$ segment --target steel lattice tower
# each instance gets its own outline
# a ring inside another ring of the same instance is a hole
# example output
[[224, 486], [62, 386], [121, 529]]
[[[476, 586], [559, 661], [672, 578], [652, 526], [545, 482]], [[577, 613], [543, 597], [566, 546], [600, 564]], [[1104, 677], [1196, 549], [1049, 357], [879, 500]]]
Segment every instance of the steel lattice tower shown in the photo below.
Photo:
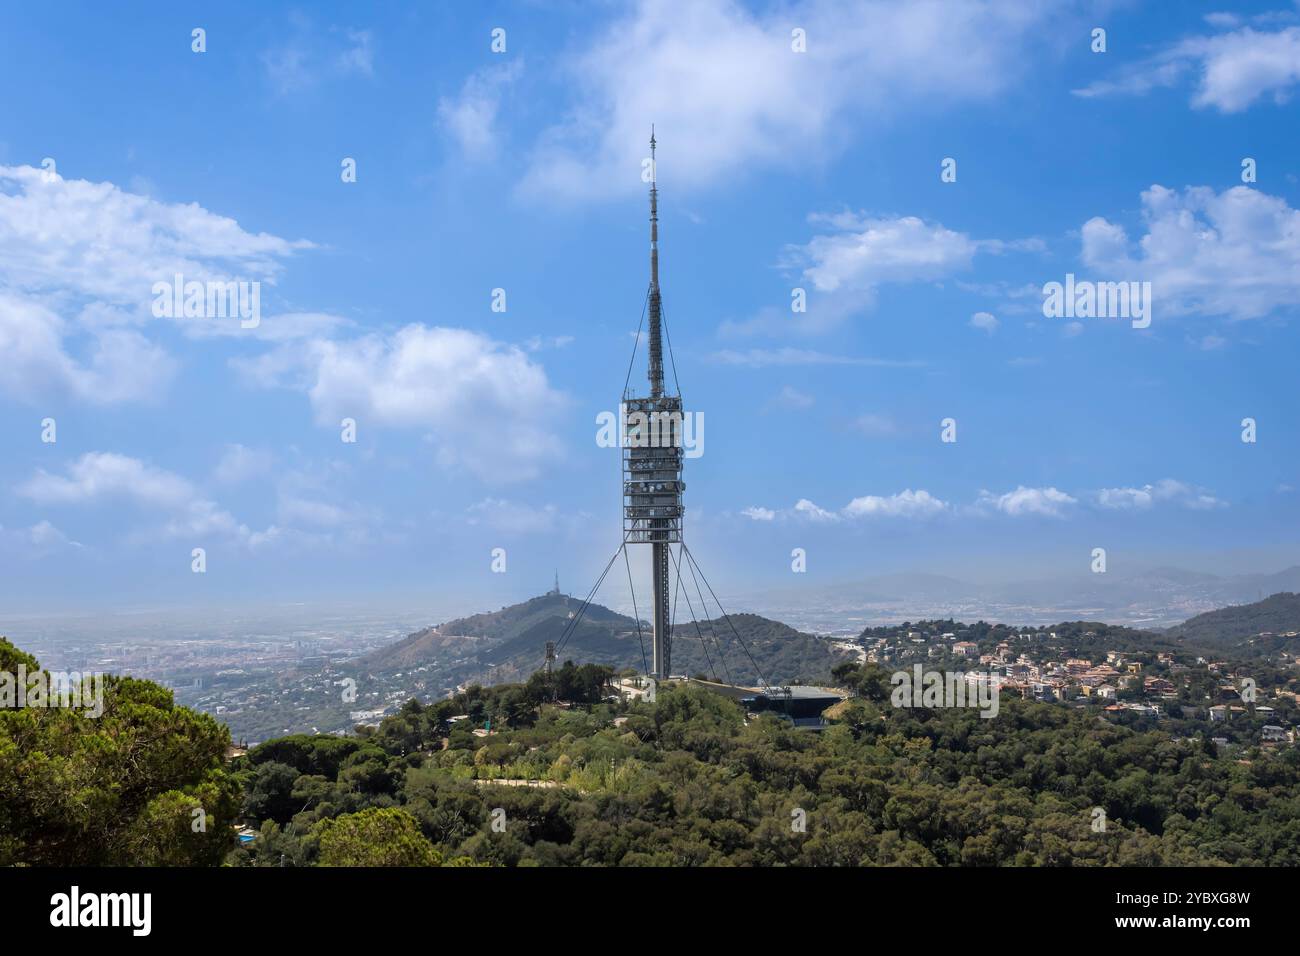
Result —
[[671, 646], [669, 547], [682, 540], [683, 491], [682, 408], [681, 396], [665, 394], [662, 331], [662, 311], [659, 277], [657, 189], [655, 162], [656, 143], [652, 130], [650, 175], [650, 282], [648, 294], [649, 344], [648, 379], [651, 393], [648, 398], [623, 397], [623, 447], [624, 539], [626, 543], [649, 543], [652, 548], [653, 591], [653, 676], [660, 680], [670, 676]]

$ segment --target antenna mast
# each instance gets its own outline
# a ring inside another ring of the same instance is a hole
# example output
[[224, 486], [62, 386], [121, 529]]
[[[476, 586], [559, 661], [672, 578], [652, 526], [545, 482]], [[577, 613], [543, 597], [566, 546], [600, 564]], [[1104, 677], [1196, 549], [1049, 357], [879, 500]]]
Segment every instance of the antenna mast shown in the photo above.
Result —
[[652, 398], [662, 397], [664, 393], [664, 382], [662, 356], [661, 301], [658, 270], [658, 236], [656, 142], [652, 124], [652, 134], [650, 140], [651, 161], [650, 168], [651, 179], [650, 198], [650, 267], [649, 310], [649, 360], [648, 375]]

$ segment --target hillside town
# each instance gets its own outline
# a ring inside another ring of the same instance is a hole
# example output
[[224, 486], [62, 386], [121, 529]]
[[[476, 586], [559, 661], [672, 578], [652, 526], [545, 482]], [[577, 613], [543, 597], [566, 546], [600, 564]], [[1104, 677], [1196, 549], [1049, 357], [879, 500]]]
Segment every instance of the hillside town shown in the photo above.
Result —
[[[1300, 654], [1282, 650], [1273, 657], [1241, 662], [1179, 650], [1141, 649], [1128, 643], [1138, 632], [1104, 626], [1061, 625], [1056, 629], [954, 624], [951, 620], [906, 623], [896, 628], [868, 628], [857, 643], [862, 659], [888, 669], [922, 663], [927, 670], [962, 671], [967, 684], [994, 683], [1005, 694], [1079, 708], [1095, 708], [1105, 717], [1152, 721], [1203, 722], [1215, 728], [1211, 740], [1221, 746], [1252, 744], [1278, 746], [1296, 743], [1300, 713], [1297, 677], [1300, 673]], [[1280, 633], [1259, 632], [1258, 639], [1300, 638], [1300, 630]], [[1105, 642], [1112, 635], [1122, 647], [1108, 647]]]

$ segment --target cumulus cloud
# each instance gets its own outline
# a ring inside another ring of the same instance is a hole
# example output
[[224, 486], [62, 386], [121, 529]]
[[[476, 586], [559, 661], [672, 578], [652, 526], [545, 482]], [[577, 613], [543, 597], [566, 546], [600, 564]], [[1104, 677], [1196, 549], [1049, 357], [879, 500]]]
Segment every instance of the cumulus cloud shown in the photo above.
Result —
[[[923, 519], [943, 514], [962, 515], [997, 513], [1011, 517], [1037, 516], [1061, 518], [1080, 503], [1080, 499], [1055, 487], [1020, 487], [1000, 494], [984, 490], [980, 492], [973, 507], [956, 507], [923, 489], [908, 489], [888, 496], [868, 495], [855, 498], [838, 511], [830, 511], [802, 498], [791, 509], [775, 510], [759, 507], [746, 508], [741, 514], [755, 521], [802, 520], [825, 524], [875, 518]], [[1087, 496], [1091, 502], [1102, 509], [1139, 511], [1163, 504], [1195, 510], [1217, 509], [1228, 506], [1209, 491], [1172, 479], [1165, 479], [1142, 487], [1122, 487], [1102, 489]]]
[[947, 503], [933, 496], [928, 491], [907, 489], [899, 493], [884, 497], [870, 495], [853, 499], [843, 510], [843, 514], [850, 518], [879, 516], [890, 517], [923, 517], [942, 513], [948, 509]]
[[838, 515], [823, 509], [808, 499], [800, 499], [794, 506], [793, 510], [796, 515], [817, 522], [826, 522], [838, 520]]
[[30, 403], [54, 395], [69, 395], [83, 402], [103, 405], [155, 399], [165, 391], [178, 369], [174, 360], [136, 331], [125, 329], [96, 330], [77, 337], [69, 333], [69, 323], [41, 302], [0, 291], [0, 355], [4, 355], [4, 374], [0, 376], [0, 392]]
[[[640, 172], [652, 116], [662, 144], [663, 179], [680, 192], [721, 181], [751, 168], [821, 162], [843, 148], [851, 121], [863, 115], [886, 115], [903, 110], [933, 110], [989, 98], [1010, 85], [1030, 65], [1030, 40], [1043, 23], [1060, 22], [1073, 3], [1024, 4], [1005, 0], [958, 2], [875, 0], [848, 5], [827, 0], [805, 0], [757, 12], [733, 0], [698, 0], [689, 4], [666, 4], [644, 0], [567, 58], [577, 94], [567, 117], [542, 134], [521, 190], [528, 194], [582, 199], [641, 189]], [[792, 52], [792, 28], [806, 30], [807, 53]]]
[[1220, 16], [1216, 19], [1207, 18], [1211, 25], [1232, 30], [1217, 35], [1187, 38], [1111, 76], [1074, 91], [1075, 95], [1088, 98], [1118, 95], [1143, 95], [1156, 89], [1173, 87], [1194, 76], [1191, 104], [1199, 108], [1213, 108], [1224, 113], [1239, 113], [1265, 98], [1279, 105], [1287, 103], [1300, 79], [1300, 27], [1288, 26], [1274, 30], [1257, 30], [1249, 26], [1238, 28], [1240, 18]]
[[956, 271], [969, 268], [980, 244], [967, 235], [915, 217], [873, 218], [847, 214], [812, 217], [812, 221], [830, 226], [833, 232], [817, 236], [804, 245], [788, 249], [790, 261], [803, 266], [803, 273], [819, 291], [833, 292], [842, 288], [871, 288], [883, 282], [937, 279]]
[[32, 293], [69, 292], [134, 307], [146, 315], [153, 299], [152, 285], [182, 273], [187, 280], [225, 279], [239, 276], [270, 281], [283, 269], [283, 260], [299, 250], [312, 248], [312, 243], [245, 231], [234, 219], [215, 214], [194, 203], [173, 204], [126, 192], [113, 184], [46, 176], [44, 170], [26, 166], [0, 168], [0, 275], [10, 288]]
[[1281, 309], [1293, 309], [1300, 298], [1300, 213], [1284, 200], [1241, 185], [1218, 192], [1209, 187], [1192, 187], [1180, 192], [1156, 184], [1141, 194], [1142, 212], [1146, 232], [1133, 244], [1123, 227], [1096, 216], [1082, 227], [1082, 256], [1084, 263], [1111, 280], [1151, 281], [1154, 309], [1167, 314], [1192, 314], [1247, 319], [1257, 318]]
[[1067, 508], [1077, 503], [1077, 499], [1053, 487], [1040, 488], [1019, 486], [1012, 491], [998, 495], [985, 490], [981, 491], [977, 503], [977, 507], [990, 509], [1011, 516], [1036, 515], [1054, 517], [1062, 516]]
[[1226, 504], [1207, 491], [1173, 479], [1164, 479], [1155, 483], [1137, 487], [1119, 487], [1102, 489], [1096, 493], [1096, 503], [1103, 508], [1113, 510], [1146, 510], [1162, 502], [1194, 510], [1208, 510], [1226, 506]]
[[982, 311], [973, 314], [969, 322], [970, 326], [985, 332], [991, 335], [999, 328], [1000, 322], [990, 313]]
[[124, 501], [160, 517], [162, 524], [158, 530], [169, 536], [195, 536], [212, 535], [229, 536], [251, 544], [259, 537], [211, 500], [204, 496], [185, 478], [132, 457], [109, 452], [91, 452], [83, 455], [67, 467], [66, 474], [53, 474], [42, 469], [16, 489], [19, 494], [43, 505], [87, 505]]
[[[312, 244], [244, 230], [232, 219], [217, 215], [195, 204], [169, 204], [121, 190], [113, 184], [63, 178], [36, 168], [0, 166], [0, 348], [6, 356], [6, 374], [0, 388], [25, 401], [39, 401], [53, 394], [68, 395], [88, 403], [107, 404], [159, 398], [173, 378], [177, 366], [161, 346], [147, 339], [137, 327], [152, 320], [153, 285], [182, 274], [186, 281], [273, 281], [289, 255]], [[186, 320], [185, 330], [193, 334], [211, 333], [224, 320]], [[238, 319], [226, 323], [237, 330]]]
[[234, 363], [252, 380], [263, 385], [285, 385], [306, 391], [319, 425], [337, 428], [344, 417], [357, 420], [359, 430], [370, 426], [428, 429], [442, 466], [464, 469], [485, 480], [503, 484], [533, 477], [558, 454], [559, 441], [552, 426], [556, 415], [568, 404], [564, 396], [550, 385], [545, 370], [520, 349], [464, 329], [410, 325], [390, 335], [373, 334], [346, 341], [318, 340]]
[[801, 520], [823, 524], [872, 518], [924, 518], [950, 511], [950, 505], [923, 489], [907, 490], [887, 496], [868, 495], [855, 498], [837, 512], [827, 510], [806, 499], [799, 499], [792, 508], [780, 511], [759, 507], [746, 508], [741, 514], [756, 521], [770, 522], [778, 519], [789, 520]]
[[[786, 246], [780, 265], [795, 272], [808, 288], [807, 312], [795, 316], [794, 325], [803, 332], [820, 332], [834, 327], [848, 316], [873, 306], [879, 289], [883, 284], [938, 281], [970, 270], [977, 253], [1000, 255], [1010, 251], [1031, 251], [1040, 247], [1038, 240], [976, 239], [967, 234], [913, 216], [876, 217], [846, 212], [809, 216], [809, 221], [824, 230], [806, 243]], [[725, 324], [724, 331], [731, 334], [774, 331], [777, 325], [772, 315], [761, 315], [746, 322]], [[978, 313], [971, 324], [990, 330], [998, 324], [989, 313]], [[788, 317], [781, 320], [780, 327], [787, 330], [792, 324]]]

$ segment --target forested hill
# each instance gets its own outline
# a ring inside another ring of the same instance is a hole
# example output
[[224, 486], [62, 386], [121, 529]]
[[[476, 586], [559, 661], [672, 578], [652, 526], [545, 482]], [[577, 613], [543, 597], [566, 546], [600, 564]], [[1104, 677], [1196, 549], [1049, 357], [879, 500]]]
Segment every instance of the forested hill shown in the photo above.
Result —
[[1300, 752], [1293, 748], [1222, 754], [1208, 737], [1178, 739], [1161, 730], [1139, 731], [1054, 705], [1007, 698], [995, 720], [968, 708], [909, 709], [891, 706], [887, 671], [845, 664], [833, 676], [858, 695], [838, 708], [824, 733], [799, 732], [770, 715], [750, 719], [736, 702], [696, 686], [664, 685], [655, 701], [609, 701], [606, 668], [566, 666], [517, 684], [477, 687], [426, 707], [414, 701], [359, 737], [296, 736], [266, 742], [233, 763], [234, 775], [244, 783], [244, 820], [258, 830], [257, 840], [227, 857], [230, 864], [268, 866], [344, 865], [745, 866], [1019, 866], [1300, 865]]
[[[570, 625], [582, 602], [572, 597], [551, 593], [494, 612], [475, 615], [423, 630], [360, 660], [361, 669], [375, 673], [460, 660], [458, 679], [481, 679], [493, 683], [524, 679], [540, 667], [546, 642], [565, 639], [559, 657], [579, 662], [643, 670], [650, 652], [651, 626], [597, 604], [589, 605], [575, 629]], [[736, 614], [727, 619], [681, 622], [681, 608], [673, 632], [673, 670], [751, 685], [760, 680], [794, 682], [826, 680], [839, 659], [829, 641], [754, 614]]]
[[[1272, 645], [1280, 642], [1293, 645], [1297, 643], [1296, 638], [1285, 638], [1286, 633], [1300, 631], [1300, 593], [1280, 592], [1258, 602], [1227, 607], [1195, 616], [1182, 624], [1169, 629], [1170, 634], [1179, 636], [1189, 642], [1212, 646], [1235, 647], [1249, 642], [1260, 634], [1270, 634], [1262, 643]], [[1276, 650], [1280, 648], [1270, 646], [1259, 650]]]

